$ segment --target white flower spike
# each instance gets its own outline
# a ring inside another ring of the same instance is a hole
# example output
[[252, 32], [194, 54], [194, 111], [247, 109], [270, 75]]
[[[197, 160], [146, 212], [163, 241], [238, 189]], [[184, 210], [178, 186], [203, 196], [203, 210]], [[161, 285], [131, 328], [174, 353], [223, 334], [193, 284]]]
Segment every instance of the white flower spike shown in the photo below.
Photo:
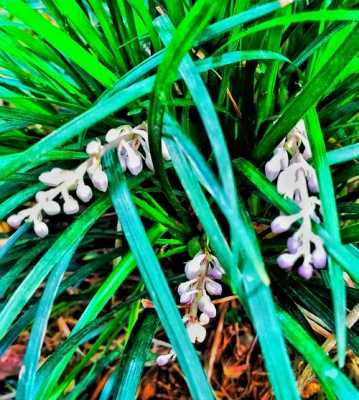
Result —
[[[316, 196], [309, 194], [318, 192], [318, 183], [315, 170], [307, 161], [312, 156], [304, 123], [301, 119], [284, 140], [275, 149], [272, 159], [266, 163], [265, 172], [268, 179], [272, 181], [277, 180], [277, 189], [282, 195], [295, 201], [300, 208], [300, 212], [295, 214], [286, 216], [281, 215], [272, 220], [271, 227], [273, 233], [278, 234], [288, 231], [296, 221], [301, 220], [301, 226], [287, 241], [288, 253], [281, 254], [277, 259], [278, 266], [284, 269], [291, 270], [298, 260], [303, 260], [297, 272], [305, 279], [311, 279], [315, 269], [321, 269], [326, 266], [327, 256], [322, 241], [312, 230], [312, 221], [319, 223], [320, 219], [316, 209], [320, 205], [320, 201]], [[291, 155], [291, 160], [287, 154]]]
[[[108, 179], [106, 173], [102, 170], [101, 160], [105, 153], [112, 149], [117, 149], [120, 165], [123, 171], [127, 170], [133, 175], [138, 175], [143, 169], [143, 159], [148, 167], [153, 170], [148, 141], [147, 127], [145, 123], [135, 127], [127, 125], [111, 129], [107, 133], [105, 139], [107, 143], [103, 144], [97, 139], [89, 142], [85, 148], [89, 158], [73, 170], [66, 170], [59, 168], [54, 168], [39, 175], [39, 181], [51, 188], [46, 191], [39, 191], [35, 196], [36, 204], [8, 217], [8, 224], [15, 229], [24, 221], [33, 223], [35, 233], [40, 237], [45, 237], [49, 232], [48, 226], [42, 221], [43, 213], [49, 216], [56, 215], [61, 212], [61, 207], [56, 198], [61, 196], [64, 201], [63, 208], [64, 213], [69, 215], [77, 213], [80, 208], [78, 201], [69, 194], [74, 190], [79, 200], [85, 203], [89, 202], [93, 196], [92, 188], [84, 182], [87, 175], [94, 188], [102, 192], [106, 192], [108, 188]], [[164, 159], [169, 160], [169, 154], [164, 142], [162, 148]]]

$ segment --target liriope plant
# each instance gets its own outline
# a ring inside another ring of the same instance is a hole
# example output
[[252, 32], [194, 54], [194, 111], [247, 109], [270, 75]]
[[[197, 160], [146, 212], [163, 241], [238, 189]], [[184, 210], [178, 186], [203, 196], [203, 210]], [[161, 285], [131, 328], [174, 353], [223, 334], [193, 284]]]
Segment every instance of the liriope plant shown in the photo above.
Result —
[[[1, 296], [0, 355], [4, 355], [27, 334], [25, 354], [16, 380], [6, 378], [6, 386], [19, 399], [90, 398], [95, 389], [100, 399], [134, 399], [145, 365], [170, 369], [170, 362], [179, 362], [192, 399], [214, 399], [217, 382], [208, 382], [197, 343], [205, 343], [217, 313], [213, 296], [234, 295], [255, 329], [275, 399], [300, 399], [303, 377], [294, 367], [302, 357], [315, 374], [326, 398], [358, 399], [346, 353], [355, 362], [358, 352], [355, 308], [359, 278], [357, 206], [358, 144], [356, 93], [359, 14], [351, 3], [252, 2], [200, 0], [194, 2], [167, 0], [158, 2], [93, 0], [0, 0], [0, 218], [13, 230], [0, 247], [0, 292]], [[55, 320], [65, 314], [77, 320], [67, 337], [50, 353], [44, 345], [44, 338], [53, 333]], [[336, 341], [336, 351], [326, 355], [320, 335], [324, 331]], [[94, 384], [105, 375], [107, 380], [102, 387]], [[156, 353], [158, 342], [168, 350]]]

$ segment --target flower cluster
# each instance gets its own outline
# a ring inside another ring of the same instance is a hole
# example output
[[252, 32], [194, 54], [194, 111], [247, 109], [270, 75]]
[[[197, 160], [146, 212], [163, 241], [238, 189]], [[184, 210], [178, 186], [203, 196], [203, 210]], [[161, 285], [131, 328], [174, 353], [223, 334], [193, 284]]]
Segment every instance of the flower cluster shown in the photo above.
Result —
[[[148, 141], [148, 136], [146, 123], [133, 128], [127, 125], [109, 130], [105, 136], [106, 143], [102, 144], [99, 140], [90, 141], [85, 149], [89, 158], [72, 171], [59, 168], [54, 168], [47, 172], [42, 173], [39, 177], [40, 181], [52, 189], [45, 191], [40, 191], [35, 195], [36, 203], [32, 206], [10, 216], [7, 221], [11, 227], [18, 228], [23, 221], [33, 223], [35, 234], [42, 238], [48, 235], [49, 231], [47, 224], [43, 221], [44, 215], [52, 216], [61, 213], [61, 207], [57, 199], [61, 196], [63, 202], [62, 209], [65, 214], [71, 215], [79, 211], [80, 205], [78, 201], [70, 192], [75, 192], [78, 199], [85, 203], [89, 202], [93, 195], [92, 187], [85, 182], [87, 176], [93, 187], [102, 192], [106, 192], [108, 185], [107, 174], [103, 171], [101, 162], [103, 155], [110, 150], [116, 148], [119, 161], [123, 171], [127, 170], [133, 175], [137, 175], [143, 170], [143, 160], [148, 168], [153, 170], [153, 166]], [[162, 143], [163, 156], [166, 160], [170, 159], [168, 151], [164, 143]]]
[[[185, 273], [187, 280], [179, 285], [178, 290], [180, 297], [180, 303], [185, 305], [186, 312], [183, 318], [187, 332], [192, 343], [202, 343], [206, 336], [206, 330], [205, 326], [209, 323], [210, 319], [216, 317], [216, 310], [215, 306], [211, 300], [210, 296], [217, 296], [222, 294], [222, 285], [216, 281], [221, 279], [224, 273], [224, 270], [218, 261], [216, 257], [206, 252], [200, 251], [193, 259], [186, 263], [185, 268]], [[168, 354], [160, 355], [157, 359], [157, 364], [161, 366], [166, 364], [171, 360], [175, 359], [175, 354], [172, 349]]]
[[279, 193], [293, 200], [298, 204], [300, 211], [292, 215], [281, 215], [273, 220], [271, 226], [272, 232], [278, 234], [288, 231], [296, 221], [301, 221], [301, 227], [287, 240], [287, 253], [281, 254], [276, 261], [281, 268], [290, 270], [298, 260], [302, 261], [297, 271], [303, 278], [307, 279], [311, 278], [315, 269], [321, 269], [325, 267], [327, 258], [322, 239], [312, 232], [312, 221], [319, 223], [320, 219], [317, 214], [317, 209], [320, 205], [320, 201], [313, 193], [318, 192], [318, 184], [315, 169], [307, 162], [311, 157], [311, 152], [303, 119], [297, 124], [284, 140], [275, 148], [273, 157], [265, 164], [265, 171], [267, 178], [273, 181], [277, 180], [277, 188]]

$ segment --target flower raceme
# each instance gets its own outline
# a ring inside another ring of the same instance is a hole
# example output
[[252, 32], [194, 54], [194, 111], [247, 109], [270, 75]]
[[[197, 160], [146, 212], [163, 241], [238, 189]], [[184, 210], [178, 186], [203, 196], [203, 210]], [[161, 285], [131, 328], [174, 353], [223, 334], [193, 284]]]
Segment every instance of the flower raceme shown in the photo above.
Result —
[[[216, 281], [221, 279], [224, 273], [224, 270], [218, 261], [216, 257], [207, 252], [200, 251], [194, 258], [186, 263], [185, 268], [185, 273], [187, 280], [179, 285], [178, 289], [178, 293], [180, 297], [180, 303], [184, 305], [186, 310], [183, 320], [185, 324], [187, 332], [192, 343], [201, 343], [205, 340], [206, 334], [206, 330], [205, 326], [209, 323], [210, 319], [216, 317], [216, 310], [215, 306], [212, 302], [210, 296], [221, 295], [222, 291], [222, 285]], [[157, 364], [163, 366], [175, 358], [175, 354], [172, 349], [168, 354], [160, 355], [157, 359]]]
[[272, 233], [279, 234], [288, 231], [296, 221], [301, 221], [301, 227], [287, 240], [287, 248], [288, 252], [280, 255], [277, 260], [278, 266], [284, 269], [291, 270], [297, 261], [302, 261], [297, 271], [303, 278], [308, 279], [312, 277], [314, 271], [325, 267], [327, 258], [322, 239], [312, 232], [312, 222], [321, 223], [316, 210], [320, 205], [320, 200], [313, 194], [319, 191], [315, 169], [306, 161], [311, 158], [311, 152], [304, 123], [301, 119], [290, 133], [277, 147], [274, 151], [273, 156], [265, 165], [265, 172], [268, 179], [272, 181], [277, 180], [277, 189], [280, 194], [295, 201], [301, 210], [297, 213], [292, 215], [281, 215], [275, 218], [271, 224]]
[[[54, 168], [47, 172], [42, 173], [39, 177], [40, 181], [51, 188], [46, 191], [39, 191], [35, 197], [36, 203], [31, 207], [22, 210], [16, 214], [11, 215], [7, 220], [8, 224], [14, 228], [18, 228], [24, 220], [33, 224], [35, 234], [42, 238], [48, 235], [49, 231], [47, 224], [43, 221], [44, 215], [51, 216], [59, 214], [62, 210], [57, 198], [61, 197], [63, 201], [62, 209], [64, 213], [69, 215], [77, 213], [81, 207], [78, 200], [69, 193], [75, 192], [78, 199], [85, 203], [89, 202], [94, 194], [89, 183], [96, 189], [102, 192], [106, 192], [108, 187], [108, 178], [102, 167], [101, 161], [104, 154], [110, 150], [116, 148], [119, 162], [123, 171], [128, 171], [133, 175], [138, 175], [143, 169], [143, 162], [152, 171], [153, 167], [148, 141], [147, 125], [144, 123], [136, 127], [126, 125], [111, 129], [107, 133], [105, 139], [107, 143], [103, 144], [98, 140], [94, 140], [88, 143], [86, 149], [89, 158], [72, 171], [59, 168]], [[163, 157], [167, 160], [171, 159], [163, 141], [162, 146]], [[87, 183], [86, 175], [89, 182]]]

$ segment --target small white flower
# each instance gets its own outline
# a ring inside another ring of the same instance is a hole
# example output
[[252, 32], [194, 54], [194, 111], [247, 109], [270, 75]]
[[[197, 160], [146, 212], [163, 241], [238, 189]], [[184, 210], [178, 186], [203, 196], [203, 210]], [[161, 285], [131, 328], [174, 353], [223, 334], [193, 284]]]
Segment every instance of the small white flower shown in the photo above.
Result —
[[91, 156], [98, 156], [101, 154], [103, 147], [99, 141], [95, 140], [90, 142], [89, 142], [86, 147], [86, 153]]
[[126, 166], [131, 173], [131, 174], [136, 176], [137, 175], [141, 172], [143, 168], [143, 164], [141, 154], [137, 151], [132, 148], [128, 143], [124, 142], [123, 146], [126, 150], [127, 154], [126, 161]]
[[205, 340], [206, 334], [206, 330], [200, 323], [196, 321], [197, 322], [189, 322], [186, 324], [186, 328], [190, 339], [192, 343], [196, 343], [197, 342], [201, 343]]
[[119, 139], [120, 137], [120, 130], [116, 128], [111, 128], [107, 133], [105, 137], [105, 140], [109, 143], [110, 143]]

